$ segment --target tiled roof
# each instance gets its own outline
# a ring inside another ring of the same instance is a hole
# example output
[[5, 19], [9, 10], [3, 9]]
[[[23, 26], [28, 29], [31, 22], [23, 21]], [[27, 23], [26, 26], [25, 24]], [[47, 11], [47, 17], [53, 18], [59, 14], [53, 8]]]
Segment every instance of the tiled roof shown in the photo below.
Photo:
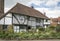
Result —
[[56, 18], [52, 18], [52, 21], [56, 22], [60, 22], [60, 17]]
[[20, 14], [21, 14], [34, 17], [40, 18], [49, 19], [49, 18], [40, 12], [36, 10], [33, 8], [28, 7], [19, 3], [17, 3], [14, 7], [9, 10], [5, 15], [2, 16], [4, 16], [9, 13]]
[[58, 17], [58, 21], [60, 22], [60, 17]]
[[28, 7], [19, 3], [17, 3], [12, 9], [7, 12], [13, 13], [26, 15], [39, 18], [44, 18], [48, 19], [48, 17], [44, 15], [40, 12], [36, 10], [33, 8]]

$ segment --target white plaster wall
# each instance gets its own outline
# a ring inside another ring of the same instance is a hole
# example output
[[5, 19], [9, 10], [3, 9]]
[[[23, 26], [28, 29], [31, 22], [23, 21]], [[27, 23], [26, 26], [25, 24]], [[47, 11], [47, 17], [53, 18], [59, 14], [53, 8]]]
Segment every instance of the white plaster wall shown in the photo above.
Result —
[[30, 17], [28, 23], [28, 25], [32, 26], [36, 26], [36, 19], [32, 17]]
[[6, 15], [5, 18], [5, 25], [11, 25], [12, 23], [12, 14], [10, 13]]
[[5, 16], [12, 17], [12, 14], [10, 13]]
[[36, 21], [32, 21], [32, 26], [36, 26]]
[[[28, 24], [30, 26], [36, 26], [36, 19], [32, 17], [29, 18], [29, 20], [24, 17], [26, 16], [16, 15], [15, 15], [20, 23], [21, 24]], [[15, 24], [19, 24], [15, 18], [14, 17], [13, 22]], [[21, 19], [23, 20], [20, 20]], [[32, 20], [33, 20], [33, 21], [32, 22]]]
[[13, 24], [19, 24], [15, 18], [14, 16], [13, 19]]
[[4, 23], [4, 19], [3, 17], [0, 21], [0, 25], [3, 25]]
[[28, 20], [26, 18], [24, 24], [26, 25]]
[[[25, 18], [25, 16], [17, 15], [15, 15], [20, 23], [21, 24], [26, 24], [30, 26], [34, 26], [38, 25], [43, 26], [44, 22], [44, 20], [40, 19], [42, 20], [38, 23], [36, 22], [36, 18], [30, 17], [29, 20]], [[13, 22], [15, 24], [19, 24], [15, 18], [14, 17]], [[21, 17], [22, 20], [20, 20]], [[26, 17], [27, 17], [28, 16], [26, 16]]]
[[[20, 23], [21, 24], [25, 23], [24, 22], [24, 18], [25, 20], [24, 16], [16, 15], [15, 14], [16, 18], [13, 18], [13, 23], [15, 24], [19, 24]], [[18, 21], [16, 19], [17, 17]], [[19, 21], [19, 23], [17, 22]]]
[[[8, 25], [12, 24], [12, 14], [10, 13], [8, 14], [0, 20], [0, 24], [3, 25]], [[4, 19], [5, 19], [6, 20], [4, 20]], [[5, 24], [4, 22], [5, 21]]]
[[12, 18], [6, 17], [5, 18], [5, 25], [11, 25], [12, 23]]
[[44, 20], [41, 19], [40, 25], [43, 26], [44, 24]]
[[31, 26], [32, 24], [32, 22], [30, 21], [28, 21], [28, 25]]
[[20, 22], [19, 20], [20, 24], [24, 24], [24, 20], [25, 20], [24, 16], [20, 16], [20, 20], [19, 18]]

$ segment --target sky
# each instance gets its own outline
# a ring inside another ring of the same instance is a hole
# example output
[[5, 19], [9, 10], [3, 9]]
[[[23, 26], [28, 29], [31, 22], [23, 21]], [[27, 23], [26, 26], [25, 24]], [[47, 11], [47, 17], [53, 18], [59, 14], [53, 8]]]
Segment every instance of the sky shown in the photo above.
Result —
[[16, 6], [17, 1], [18, 2], [25, 5], [29, 7], [33, 6], [34, 8], [35, 9], [43, 13], [43, 15], [45, 11], [47, 17], [48, 16], [49, 18], [53, 17], [52, 18], [60, 17], [60, 0], [5, 0], [5, 9], [4, 9], [6, 13], [9, 9], [11, 9], [15, 4]]

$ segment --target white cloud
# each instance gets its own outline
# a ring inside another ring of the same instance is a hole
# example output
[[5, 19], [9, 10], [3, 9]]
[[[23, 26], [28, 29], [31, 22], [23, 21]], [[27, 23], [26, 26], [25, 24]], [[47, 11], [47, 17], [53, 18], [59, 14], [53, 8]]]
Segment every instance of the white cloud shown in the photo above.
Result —
[[16, 5], [15, 3], [13, 6], [12, 4], [9, 8], [5, 7], [4, 9], [4, 13], [5, 13]]
[[49, 6], [57, 5], [57, 2], [54, 0], [50, 0], [46, 2], [46, 5]]
[[60, 16], [60, 10], [50, 10], [47, 8], [34, 8], [37, 10], [43, 13], [46, 12], [46, 16], [48, 16], [50, 18], [51, 17], [55, 18]]
[[45, 5], [48, 6], [52, 7], [53, 5], [54, 9], [58, 9], [60, 7], [56, 6], [58, 5], [58, 2], [60, 2], [60, 0], [51, 0], [47, 1]]
[[5, 8], [4, 10], [5, 14], [9, 9], [10, 11], [10, 8]]
[[[57, 6], [57, 3], [60, 2], [60, 0], [16, 0], [18, 1], [14, 0], [14, 2], [11, 0], [9, 0], [13, 2], [11, 3], [15, 3], [10, 5], [11, 2], [8, 2], [8, 5], [6, 2], [7, 5], [5, 7], [5, 12], [6, 12], [11, 8], [18, 2], [28, 6], [30, 6], [31, 3], [33, 3], [37, 5], [41, 5], [40, 4], [45, 2], [45, 5], [50, 6], [55, 6], [54, 10], [49, 10], [49, 8], [34, 8], [36, 9], [43, 13], [44, 12], [46, 12], [46, 15], [49, 17], [56, 17], [60, 16], [60, 9], [59, 11], [60, 7]], [[9, 8], [7, 8], [8, 6], [9, 4]], [[52, 9], [53, 9], [53, 8], [52, 7]]]
[[55, 18], [60, 16], [60, 10], [56, 10], [50, 11], [50, 9], [47, 13], [47, 16], [50, 17], [54, 17]]
[[37, 5], [41, 5], [40, 4], [45, 2], [46, 1], [42, 1], [38, 0], [39, 1], [35, 0], [33, 0], [29, 2], [29, 4], [33, 3]]

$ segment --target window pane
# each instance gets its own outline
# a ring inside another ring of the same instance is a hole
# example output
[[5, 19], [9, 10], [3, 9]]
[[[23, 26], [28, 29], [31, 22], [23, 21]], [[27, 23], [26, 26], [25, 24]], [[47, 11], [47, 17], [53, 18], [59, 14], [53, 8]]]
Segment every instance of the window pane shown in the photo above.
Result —
[[16, 26], [14, 26], [14, 30], [16, 30]]
[[19, 26], [17, 26], [16, 29], [19, 30]]
[[3, 29], [7, 29], [7, 25], [3, 25]]
[[14, 32], [17, 32], [15, 29]]
[[18, 34], [19, 30], [19, 26], [14, 26], [14, 32], [17, 32]]
[[10, 24], [8, 25], [12, 24], [12, 18], [6, 17], [5, 18], [5, 24], [7, 25]]
[[20, 26], [20, 29], [24, 29], [26, 27], [24, 26]]
[[17, 30], [17, 34], [19, 31], [20, 30]]

